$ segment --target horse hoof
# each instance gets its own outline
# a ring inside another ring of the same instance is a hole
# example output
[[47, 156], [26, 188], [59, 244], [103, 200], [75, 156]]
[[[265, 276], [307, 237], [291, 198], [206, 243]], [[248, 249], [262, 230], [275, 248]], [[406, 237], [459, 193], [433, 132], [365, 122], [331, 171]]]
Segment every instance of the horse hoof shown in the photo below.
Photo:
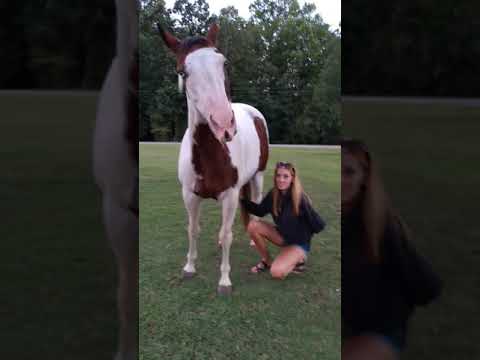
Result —
[[183, 271], [183, 278], [186, 279], [191, 279], [195, 276], [195, 272], [191, 272]]
[[232, 286], [227, 286], [219, 285], [217, 291], [218, 295], [223, 296], [228, 296], [232, 294]]

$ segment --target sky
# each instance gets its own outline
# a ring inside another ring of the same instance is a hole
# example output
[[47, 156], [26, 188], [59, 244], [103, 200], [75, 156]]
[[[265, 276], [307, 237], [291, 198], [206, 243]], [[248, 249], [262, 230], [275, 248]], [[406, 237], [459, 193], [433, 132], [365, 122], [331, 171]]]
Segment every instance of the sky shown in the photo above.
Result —
[[[339, 29], [339, 25], [341, 17], [341, 0], [307, 0], [307, 2], [315, 4], [317, 11], [321, 16], [324, 22], [330, 25], [330, 29], [333, 30]], [[244, 18], [248, 18], [250, 14], [249, 13], [248, 7], [252, 1], [246, 0], [206, 0], [210, 7], [210, 12], [218, 15], [220, 9], [232, 5], [239, 11], [239, 15]], [[172, 8], [175, 0], [166, 0], [167, 8]], [[306, 1], [304, 0], [298, 0], [301, 7]]]

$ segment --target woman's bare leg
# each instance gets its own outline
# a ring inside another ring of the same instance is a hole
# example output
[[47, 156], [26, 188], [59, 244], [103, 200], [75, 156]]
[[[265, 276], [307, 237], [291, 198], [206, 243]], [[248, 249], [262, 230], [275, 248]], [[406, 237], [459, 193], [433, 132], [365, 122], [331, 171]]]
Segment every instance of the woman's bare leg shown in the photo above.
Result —
[[263, 261], [270, 265], [271, 261], [270, 255], [267, 248], [267, 244], [266, 239], [278, 246], [283, 246], [283, 239], [274, 226], [270, 224], [263, 221], [257, 220], [251, 220], [247, 228], [248, 233], [251, 238], [255, 243], [255, 247], [261, 256]]
[[392, 347], [380, 338], [372, 335], [363, 335], [359, 336], [356, 336], [349, 339], [342, 345], [342, 354], [341, 356], [342, 360], [369, 360], [373, 359], [378, 360], [397, 360], [399, 357], [392, 348]]
[[283, 248], [272, 264], [270, 269], [272, 277], [278, 279], [283, 279], [295, 268], [296, 264], [305, 260], [305, 254], [304, 250], [300, 247], [295, 245], [290, 245]]

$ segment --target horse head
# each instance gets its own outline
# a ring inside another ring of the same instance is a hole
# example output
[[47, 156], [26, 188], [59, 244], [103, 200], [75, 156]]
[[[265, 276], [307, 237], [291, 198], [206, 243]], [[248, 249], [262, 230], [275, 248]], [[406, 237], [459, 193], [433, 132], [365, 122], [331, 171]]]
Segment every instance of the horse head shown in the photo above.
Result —
[[201, 36], [189, 37], [181, 41], [172, 34], [158, 26], [163, 40], [176, 57], [176, 70], [179, 77], [179, 81], [185, 88], [186, 95], [190, 106], [194, 106], [209, 127], [216, 139], [223, 143], [232, 140], [237, 130], [235, 118], [227, 91], [227, 77], [225, 67], [227, 60], [218, 50], [216, 46], [219, 29], [218, 24], [212, 24], [206, 37]]

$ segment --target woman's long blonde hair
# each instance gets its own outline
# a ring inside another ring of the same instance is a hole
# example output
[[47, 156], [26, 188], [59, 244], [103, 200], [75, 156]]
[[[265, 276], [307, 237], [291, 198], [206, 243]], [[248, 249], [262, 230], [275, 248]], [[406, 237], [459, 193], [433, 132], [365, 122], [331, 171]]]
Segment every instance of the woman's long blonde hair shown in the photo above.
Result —
[[276, 180], [278, 169], [283, 168], [289, 170], [292, 177], [291, 192], [292, 201], [293, 205], [293, 211], [295, 216], [299, 216], [300, 212], [300, 205], [303, 197], [310, 202], [310, 200], [305, 193], [301, 182], [299, 176], [298, 172], [292, 164], [288, 163], [278, 162], [276, 165], [273, 177], [273, 182], [274, 184], [272, 192], [273, 204], [273, 215], [278, 216], [282, 205], [281, 202], [280, 192], [276, 185]]
[[394, 212], [385, 190], [378, 171], [376, 162], [373, 159], [367, 147], [362, 141], [358, 140], [348, 139], [341, 142], [342, 152], [346, 152], [353, 156], [360, 164], [365, 174], [365, 181], [359, 201], [361, 208], [361, 215], [364, 226], [364, 231], [363, 238], [366, 249], [367, 255], [371, 262], [376, 263], [381, 262], [381, 249], [386, 227], [388, 223], [399, 225], [392, 228], [396, 231], [402, 232], [402, 235], [408, 237], [409, 231], [401, 218]]

